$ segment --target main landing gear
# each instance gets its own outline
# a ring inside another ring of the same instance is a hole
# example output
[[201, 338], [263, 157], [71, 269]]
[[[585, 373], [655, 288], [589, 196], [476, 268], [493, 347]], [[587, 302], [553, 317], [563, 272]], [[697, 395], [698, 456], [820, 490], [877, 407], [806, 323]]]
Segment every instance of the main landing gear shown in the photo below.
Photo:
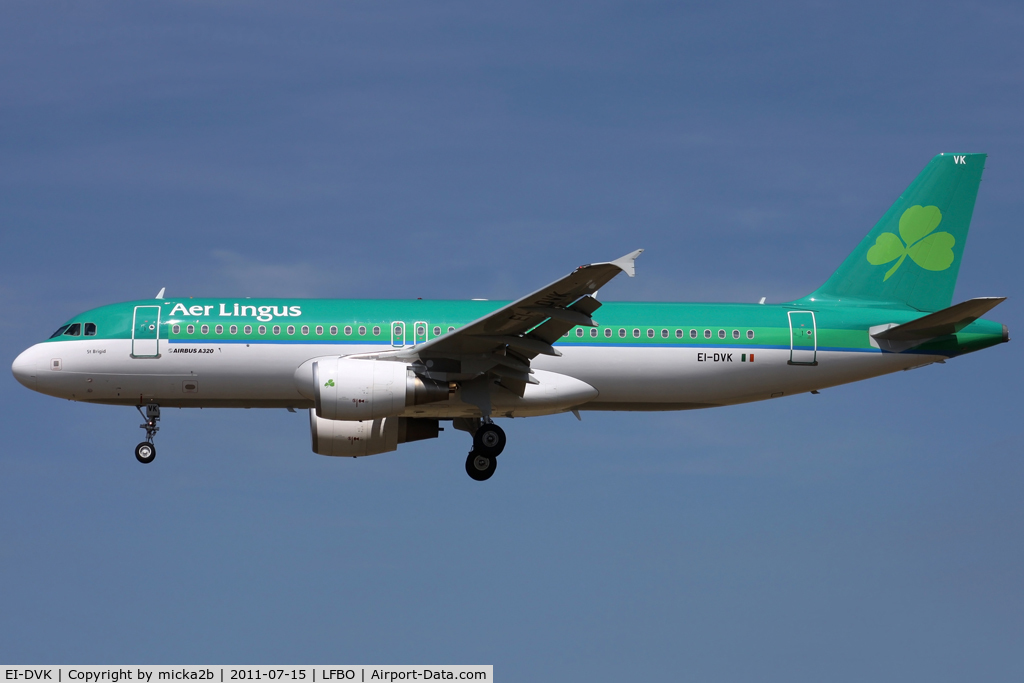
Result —
[[495, 473], [497, 462], [497, 457], [504, 449], [506, 442], [506, 435], [502, 429], [485, 418], [484, 422], [475, 431], [473, 437], [473, 448], [467, 456], [466, 467], [467, 474], [476, 481], [483, 481], [488, 479]]
[[157, 404], [146, 404], [144, 414], [141, 406], [135, 406], [146, 422], [139, 427], [146, 430], [146, 440], [138, 444], [135, 450], [135, 456], [140, 463], [147, 464], [152, 462], [155, 458], [156, 454], [156, 450], [154, 442], [155, 435], [159, 430], [157, 423], [160, 419], [160, 406]]

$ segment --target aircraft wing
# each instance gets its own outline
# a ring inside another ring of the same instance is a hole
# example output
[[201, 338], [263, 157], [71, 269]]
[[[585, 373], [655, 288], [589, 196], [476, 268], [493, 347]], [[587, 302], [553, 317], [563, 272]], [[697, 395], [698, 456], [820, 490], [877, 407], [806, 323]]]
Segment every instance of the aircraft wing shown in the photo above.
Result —
[[518, 394], [522, 394], [520, 384], [531, 383], [529, 361], [540, 354], [555, 356], [562, 354], [552, 346], [555, 341], [575, 326], [596, 326], [590, 315], [602, 305], [592, 295], [622, 271], [632, 278], [635, 274], [634, 260], [643, 252], [639, 249], [611, 262], [583, 265], [564, 277], [458, 329], [413, 347], [365, 355], [374, 358], [421, 362], [425, 364], [425, 375], [446, 379], [468, 379], [491, 371], [514, 384]]
[[590, 295], [621, 272], [626, 272], [632, 278], [635, 274], [634, 262], [643, 250], [637, 250], [612, 262], [583, 265], [568, 275], [455, 331], [416, 346], [415, 351], [422, 357], [437, 353], [447, 354], [482, 353], [507, 346], [531, 358], [539, 354], [558, 356], [559, 352], [550, 345], [575, 325], [594, 326], [591, 315], [601, 304]]

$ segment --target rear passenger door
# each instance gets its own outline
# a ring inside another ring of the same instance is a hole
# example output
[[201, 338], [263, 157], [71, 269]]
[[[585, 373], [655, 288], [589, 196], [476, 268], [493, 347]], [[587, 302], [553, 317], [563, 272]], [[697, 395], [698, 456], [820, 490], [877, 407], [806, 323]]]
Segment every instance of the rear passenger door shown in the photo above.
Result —
[[814, 313], [810, 311], [788, 311], [791, 336], [791, 357], [788, 364], [795, 365], [817, 365], [816, 354], [816, 322]]

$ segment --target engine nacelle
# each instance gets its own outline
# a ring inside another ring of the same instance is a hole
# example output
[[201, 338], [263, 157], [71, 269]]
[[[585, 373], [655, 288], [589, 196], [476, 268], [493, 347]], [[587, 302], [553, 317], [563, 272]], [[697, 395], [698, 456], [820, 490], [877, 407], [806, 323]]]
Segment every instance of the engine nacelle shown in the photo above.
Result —
[[313, 451], [321, 455], [341, 457], [362, 457], [395, 450], [400, 443], [438, 437], [439, 430], [439, 420], [410, 418], [386, 417], [373, 420], [357, 421], [345, 421], [325, 419], [317, 416], [314, 410], [310, 410], [310, 425]]
[[421, 379], [405, 364], [397, 362], [329, 357], [308, 360], [295, 373], [298, 389], [305, 397], [314, 399], [316, 416], [329, 420], [364, 421], [399, 415], [411, 406], [448, 400], [450, 389], [448, 384]]

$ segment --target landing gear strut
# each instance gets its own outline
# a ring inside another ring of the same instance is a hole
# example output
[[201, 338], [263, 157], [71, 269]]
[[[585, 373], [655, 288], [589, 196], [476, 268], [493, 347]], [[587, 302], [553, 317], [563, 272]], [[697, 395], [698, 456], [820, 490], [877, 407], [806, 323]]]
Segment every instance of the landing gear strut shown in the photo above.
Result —
[[146, 430], [146, 440], [138, 444], [135, 450], [135, 456], [140, 463], [147, 464], [152, 462], [155, 458], [156, 454], [156, 450], [154, 442], [155, 435], [159, 430], [157, 423], [160, 419], [160, 405], [153, 403], [145, 405], [145, 413], [143, 413], [141, 406], [135, 406], [143, 417], [145, 421], [140, 427]]
[[502, 429], [485, 418], [484, 422], [477, 428], [473, 435], [473, 448], [468, 455], [466, 463], [466, 471], [471, 478], [477, 481], [483, 481], [488, 479], [496, 472], [497, 458], [504, 449], [506, 442], [506, 435]]

